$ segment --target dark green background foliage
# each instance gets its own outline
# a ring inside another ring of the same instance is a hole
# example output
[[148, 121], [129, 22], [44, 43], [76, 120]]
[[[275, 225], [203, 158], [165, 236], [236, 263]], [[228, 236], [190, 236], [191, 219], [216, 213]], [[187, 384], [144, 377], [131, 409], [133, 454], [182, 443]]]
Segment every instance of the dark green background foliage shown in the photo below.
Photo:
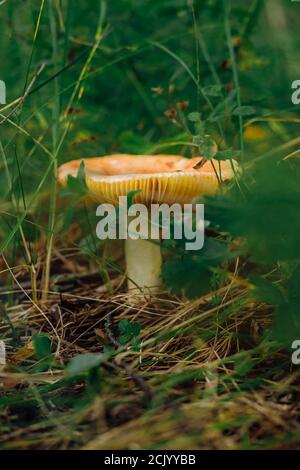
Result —
[[[229, 119], [228, 92], [224, 87], [234, 87], [232, 67], [226, 63], [229, 53], [226, 39], [223, 2], [216, 0], [195, 3], [200, 60], [199, 73], [201, 90], [199, 94], [191, 74], [197, 79], [196, 51], [192, 13], [187, 0], [163, 0], [155, 2], [148, 0], [120, 0], [106, 3], [103, 39], [91, 65], [88, 76], [82, 84], [85, 89], [83, 97], [69, 113], [72, 124], [59, 155], [60, 162], [69, 158], [121, 151], [139, 152], [153, 148], [165, 139], [175, 138], [183, 133], [163, 114], [166, 110], [185, 100], [189, 101], [189, 111], [200, 110], [205, 120], [211, 117], [212, 112], [204, 96], [207, 92], [216, 115], [223, 115], [225, 103], [227, 116], [221, 123], [230, 147], [236, 147], [238, 141], [237, 118]], [[296, 60], [287, 52], [291, 41], [296, 50], [298, 43], [296, 19], [291, 6], [276, 0], [277, 9], [273, 7], [274, 2], [235, 2], [230, 16], [232, 36], [242, 39], [242, 46], [235, 48], [239, 59], [242, 104], [254, 107], [258, 116], [271, 114], [290, 106], [290, 81], [296, 68]], [[101, 2], [94, 0], [81, 5], [71, 1], [60, 2], [63, 18], [57, 27], [57, 52], [54, 57], [49, 7], [46, 1], [34, 49], [27, 84], [42, 63], [46, 62], [46, 68], [38, 79], [23, 110], [21, 120], [35, 138], [45, 133], [45, 144], [50, 140], [54, 105], [53, 80], [34, 91], [38, 87], [66, 66], [71, 67], [59, 75], [59, 110], [64, 110], [84, 62], [94, 40]], [[0, 12], [2, 22], [1, 43], [1, 78], [6, 81], [9, 102], [22, 94], [29, 60], [32, 50], [32, 35], [39, 10], [39, 2], [7, 2]], [[45, 168], [46, 157], [36, 150], [31, 158], [23, 162], [32, 145], [30, 139], [20, 138], [17, 146], [25, 170], [37, 172]], [[272, 136], [278, 143], [286, 131], [279, 124], [272, 129]], [[6, 146], [16, 130], [7, 125], [2, 137]], [[282, 7], [289, 27], [278, 29]], [[6, 153], [14, 164], [14, 145], [10, 145]], [[215, 123], [210, 130], [218, 137], [219, 130]], [[219, 85], [219, 91], [215, 96], [210, 87]], [[26, 186], [32, 190], [32, 182], [24, 178]], [[161, 87], [162, 95], [152, 90]], [[179, 153], [183, 148], [174, 147], [174, 151]], [[258, 19], [254, 16], [256, 4]], [[231, 106], [236, 107], [235, 98]]]
[[[185, 253], [181, 244], [168, 246], [163, 275], [172, 292], [195, 297], [208, 291], [219, 268], [239, 255], [251, 258], [251, 268], [243, 274], [247, 277], [256, 276], [257, 294], [267, 298], [277, 306], [277, 320], [289, 322], [292, 315], [294, 327], [300, 329], [296, 319], [299, 301], [297, 280], [299, 276], [297, 265], [300, 259], [299, 176], [297, 157], [284, 160], [290, 149], [283, 145], [298, 137], [297, 108], [291, 104], [291, 82], [298, 78], [297, 52], [299, 48], [298, 19], [291, 2], [276, 0], [223, 1], [219, 0], [194, 1], [180, 0], [129, 0], [76, 2], [69, 0], [42, 2], [7, 1], [0, 8], [1, 27], [0, 78], [7, 83], [7, 99], [9, 103], [28, 90], [24, 104], [1, 126], [0, 147], [0, 195], [1, 199], [0, 248], [13, 264], [22, 253], [19, 231], [21, 226], [30, 245], [32, 260], [36, 260], [35, 242], [41, 238], [47, 239], [52, 228], [57, 241], [66, 236], [65, 230], [73, 215], [59, 204], [55, 224], [49, 215], [53, 209], [53, 194], [57, 189], [55, 185], [55, 167], [71, 159], [120, 152], [145, 153], [170, 152], [190, 156], [199, 152], [208, 157], [238, 159], [243, 173], [214, 198], [206, 199], [206, 216], [214, 233], [207, 240], [205, 249], [199, 253]], [[252, 124], [259, 127], [263, 137], [247, 138], [244, 132]], [[90, 223], [81, 223], [83, 235], [88, 235]], [[275, 283], [283, 297], [273, 296]], [[231, 241], [238, 240], [239, 248], [234, 252]], [[32, 36], [41, 12], [37, 36]], [[213, 151], [216, 142], [219, 152]], [[43, 70], [35, 76], [43, 63]]]
[[299, 317], [300, 307], [299, 265], [300, 259], [300, 212], [299, 208], [300, 194], [300, 180], [299, 165], [289, 159], [284, 161], [273, 158], [261, 159], [254, 163], [239, 181], [239, 186], [235, 185], [225, 193], [211, 199], [207, 198], [207, 217], [213, 227], [228, 233], [233, 237], [241, 240], [243, 253], [250, 255], [255, 263], [267, 272], [276, 271], [275, 284], [265, 277], [249, 276], [255, 287], [256, 295], [263, 300], [277, 306], [275, 331], [277, 337], [288, 340], [295, 337], [300, 331]]

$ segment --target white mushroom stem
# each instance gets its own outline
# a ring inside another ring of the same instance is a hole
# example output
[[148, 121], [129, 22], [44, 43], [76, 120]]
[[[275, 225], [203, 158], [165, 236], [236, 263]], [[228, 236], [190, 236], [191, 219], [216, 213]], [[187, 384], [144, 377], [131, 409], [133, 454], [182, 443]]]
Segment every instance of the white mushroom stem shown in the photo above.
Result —
[[147, 297], [158, 292], [161, 284], [161, 272], [162, 260], [160, 244], [158, 241], [152, 242], [151, 240], [143, 239], [134, 240], [129, 237], [125, 242], [125, 254], [128, 282], [128, 287], [129, 293], [133, 293], [139, 297]]

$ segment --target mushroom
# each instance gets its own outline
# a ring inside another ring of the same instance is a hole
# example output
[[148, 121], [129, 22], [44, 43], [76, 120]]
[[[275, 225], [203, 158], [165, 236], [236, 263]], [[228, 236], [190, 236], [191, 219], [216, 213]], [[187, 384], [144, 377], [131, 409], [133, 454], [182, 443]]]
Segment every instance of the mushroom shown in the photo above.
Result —
[[[108, 156], [84, 159], [86, 183], [93, 200], [99, 203], [108, 203], [117, 206], [120, 196], [126, 196], [130, 191], [141, 190], [135, 196], [135, 203], [142, 203], [148, 207], [153, 203], [159, 204], [166, 203], [170, 205], [174, 203], [184, 204], [190, 203], [197, 197], [214, 194], [220, 181], [215, 169], [219, 167], [219, 162], [208, 160], [203, 160], [199, 157], [189, 159], [176, 155], [153, 155], [155, 156], [117, 154]], [[129, 291], [134, 290], [139, 292], [138, 297], [158, 292], [161, 284], [161, 271], [162, 259], [159, 241], [154, 242], [148, 239], [134, 239], [126, 237], [125, 242], [125, 257]], [[76, 176], [82, 160], [74, 160], [62, 165], [58, 171], [58, 181], [65, 186], [69, 175]], [[220, 165], [222, 180], [230, 179], [233, 175], [230, 161], [221, 161]]]

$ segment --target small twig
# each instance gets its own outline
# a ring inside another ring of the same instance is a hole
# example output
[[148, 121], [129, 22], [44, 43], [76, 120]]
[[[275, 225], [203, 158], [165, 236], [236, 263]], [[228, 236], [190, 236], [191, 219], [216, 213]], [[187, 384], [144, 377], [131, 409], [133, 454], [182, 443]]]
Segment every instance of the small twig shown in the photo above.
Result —
[[202, 168], [205, 164], [208, 161], [204, 158], [203, 158], [197, 162], [193, 167], [193, 169], [197, 169], [197, 170]]

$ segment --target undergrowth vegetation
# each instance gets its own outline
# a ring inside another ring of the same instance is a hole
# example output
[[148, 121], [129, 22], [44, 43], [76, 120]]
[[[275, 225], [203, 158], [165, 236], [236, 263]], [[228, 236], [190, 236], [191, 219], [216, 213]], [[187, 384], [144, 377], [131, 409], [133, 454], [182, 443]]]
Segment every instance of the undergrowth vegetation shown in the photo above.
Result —
[[[295, 3], [278, 0], [142, 0], [127, 0], [76, 2], [71, 0], [0, 1], [1, 35], [0, 79], [6, 82], [7, 103], [0, 106], [0, 447], [7, 449], [138, 449], [145, 448], [184, 449], [282, 449], [299, 447], [299, 367], [291, 363], [292, 343], [300, 338], [300, 216], [299, 119], [291, 98], [291, 84], [297, 77], [296, 52], [300, 44]], [[160, 295], [139, 305], [131, 305], [126, 294], [122, 244], [99, 241], [96, 237], [95, 207], [87, 203], [83, 168], [64, 190], [57, 186], [57, 166], [70, 160], [115, 153], [201, 155], [204, 159], [231, 160], [235, 178], [221, 186], [216, 196], [204, 198], [207, 227], [203, 251], [185, 251], [184, 240], [163, 241], [163, 271], [164, 289]]]

